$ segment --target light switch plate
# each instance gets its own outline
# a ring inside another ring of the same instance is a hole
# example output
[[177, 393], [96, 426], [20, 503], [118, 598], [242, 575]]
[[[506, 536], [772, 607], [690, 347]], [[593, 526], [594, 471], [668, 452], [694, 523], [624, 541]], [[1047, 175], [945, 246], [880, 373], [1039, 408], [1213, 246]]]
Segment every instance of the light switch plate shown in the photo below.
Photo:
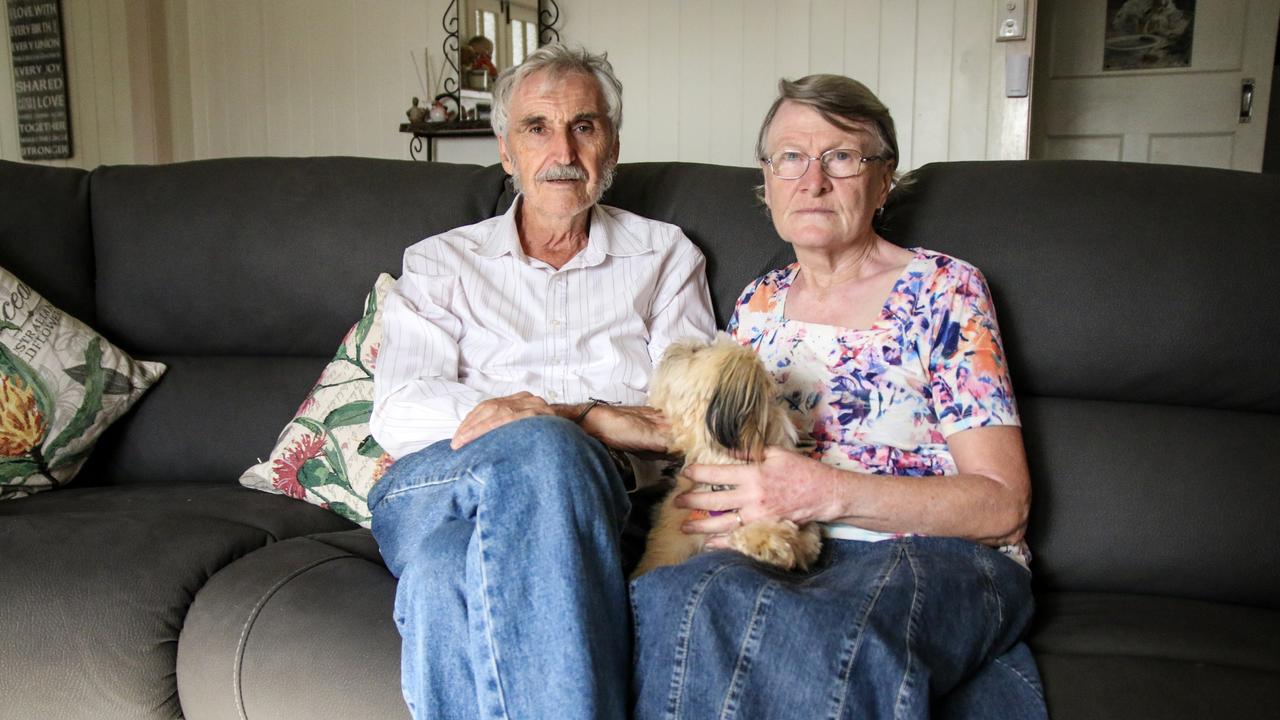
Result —
[[1030, 0], [997, 0], [998, 6], [996, 36], [996, 42], [1026, 40], [1027, 9], [1026, 5]]

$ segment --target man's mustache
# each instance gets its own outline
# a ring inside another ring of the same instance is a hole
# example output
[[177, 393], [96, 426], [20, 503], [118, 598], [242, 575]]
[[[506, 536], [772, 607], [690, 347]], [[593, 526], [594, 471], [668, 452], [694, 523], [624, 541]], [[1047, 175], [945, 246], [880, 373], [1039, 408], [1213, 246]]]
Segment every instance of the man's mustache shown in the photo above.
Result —
[[554, 165], [539, 173], [535, 177], [536, 182], [541, 182], [563, 180], [569, 180], [586, 181], [588, 178], [586, 171], [579, 167], [572, 165]]

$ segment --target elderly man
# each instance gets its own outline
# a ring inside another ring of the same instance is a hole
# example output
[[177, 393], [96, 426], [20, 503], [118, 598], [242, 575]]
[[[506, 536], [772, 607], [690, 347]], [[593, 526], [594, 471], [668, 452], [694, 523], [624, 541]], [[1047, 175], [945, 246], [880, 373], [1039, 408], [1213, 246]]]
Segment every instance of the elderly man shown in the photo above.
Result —
[[612, 178], [619, 151], [622, 89], [605, 57], [552, 45], [533, 52], [523, 64], [504, 72], [496, 84], [493, 123], [503, 164], [520, 195], [505, 215], [424, 240], [405, 251], [403, 274], [385, 307], [384, 343], [375, 377], [374, 436], [398, 460], [369, 495], [374, 534], [390, 569], [400, 578], [394, 615], [403, 639], [401, 687], [415, 717], [624, 718], [631, 655], [625, 583], [619, 558], [619, 535], [630, 507], [622, 478], [633, 469], [622, 452], [664, 453], [667, 432], [660, 414], [642, 406], [651, 369], [669, 342], [687, 336], [709, 337], [714, 328], [702, 256], [678, 228], [597, 204]]

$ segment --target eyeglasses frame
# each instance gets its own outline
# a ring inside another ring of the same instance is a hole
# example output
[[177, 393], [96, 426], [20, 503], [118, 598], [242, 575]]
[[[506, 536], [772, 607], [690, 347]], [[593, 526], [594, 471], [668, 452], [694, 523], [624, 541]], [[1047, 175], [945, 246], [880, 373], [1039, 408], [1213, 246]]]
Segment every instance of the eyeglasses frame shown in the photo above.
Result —
[[[828, 177], [834, 179], [844, 179], [861, 176], [866, 163], [885, 160], [882, 155], [865, 156], [859, 151], [849, 148], [833, 148], [822, 153], [818, 156], [810, 156], [799, 151], [785, 151], [799, 153], [807, 160], [802, 173], [793, 177], [786, 177], [779, 175], [771, 157], [760, 158], [761, 162], [769, 165], [772, 175], [781, 180], [798, 180], [806, 174], [813, 160], [819, 160], [821, 171]], [[825, 159], [830, 153], [842, 151], [857, 155], [860, 159], [853, 174], [841, 176], [834, 175], [830, 172]], [[775, 156], [783, 150], [773, 153]]]

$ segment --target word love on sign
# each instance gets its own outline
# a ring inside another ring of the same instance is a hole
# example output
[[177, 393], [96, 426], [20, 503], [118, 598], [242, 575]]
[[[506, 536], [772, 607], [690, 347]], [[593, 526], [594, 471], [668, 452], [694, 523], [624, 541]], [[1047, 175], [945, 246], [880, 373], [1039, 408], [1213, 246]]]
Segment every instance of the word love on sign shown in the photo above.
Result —
[[21, 155], [24, 160], [41, 160], [69, 158], [72, 153], [64, 48], [59, 0], [6, 0]]

